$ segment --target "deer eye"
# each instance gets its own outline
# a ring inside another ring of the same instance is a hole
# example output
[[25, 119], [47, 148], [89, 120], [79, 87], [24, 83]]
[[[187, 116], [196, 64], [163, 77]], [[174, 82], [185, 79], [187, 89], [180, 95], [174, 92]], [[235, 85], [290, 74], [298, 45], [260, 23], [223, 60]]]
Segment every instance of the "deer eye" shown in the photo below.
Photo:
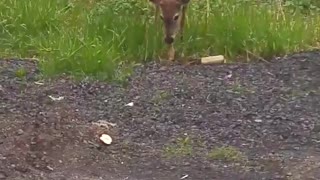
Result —
[[173, 19], [176, 21], [176, 19], [177, 21], [179, 17], [178, 13], [177, 15], [175, 15]]

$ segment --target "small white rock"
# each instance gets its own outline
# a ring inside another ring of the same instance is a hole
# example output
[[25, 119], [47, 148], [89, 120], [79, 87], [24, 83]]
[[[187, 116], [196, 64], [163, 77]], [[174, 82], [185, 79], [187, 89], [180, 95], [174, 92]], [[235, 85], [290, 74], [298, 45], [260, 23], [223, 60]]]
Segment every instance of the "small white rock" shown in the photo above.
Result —
[[55, 170], [50, 166], [47, 166], [47, 170], [48, 169], [51, 171]]
[[109, 135], [105, 134], [103, 134], [100, 136], [100, 140], [104, 142], [106, 144], [110, 145], [112, 143], [112, 139]]
[[228, 79], [232, 78], [232, 73], [230, 72], [229, 74], [224, 77], [224, 79]]
[[185, 179], [190, 175], [184, 175], [184, 176], [179, 179]]
[[135, 103], [131, 102], [125, 105], [128, 106], [132, 107], [134, 104]]
[[54, 101], [59, 101], [64, 99], [65, 98], [61, 96], [59, 97], [54, 97], [50, 95], [49, 94], [49, 98], [50, 98]]
[[258, 123], [261, 123], [263, 121], [260, 119], [255, 119], [254, 121]]

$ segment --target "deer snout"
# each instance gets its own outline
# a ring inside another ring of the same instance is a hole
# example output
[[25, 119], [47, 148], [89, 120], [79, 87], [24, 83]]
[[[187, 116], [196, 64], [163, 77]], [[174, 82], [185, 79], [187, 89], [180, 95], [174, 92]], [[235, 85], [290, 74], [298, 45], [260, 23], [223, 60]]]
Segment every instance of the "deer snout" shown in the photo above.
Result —
[[164, 43], [171, 44], [174, 42], [174, 38], [171, 36], [166, 36], [164, 40], [166, 42]]

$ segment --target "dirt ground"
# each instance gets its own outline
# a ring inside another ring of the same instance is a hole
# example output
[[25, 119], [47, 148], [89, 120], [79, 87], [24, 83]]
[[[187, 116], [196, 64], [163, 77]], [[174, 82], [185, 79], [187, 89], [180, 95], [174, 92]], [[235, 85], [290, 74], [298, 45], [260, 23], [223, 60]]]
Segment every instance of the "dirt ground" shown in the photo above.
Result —
[[[273, 60], [269, 63], [261, 62], [250, 64], [208, 65], [182, 65], [162, 66], [153, 62], [143, 67], [138, 67], [126, 86], [86, 80], [76, 81], [66, 77], [62, 77], [51, 80], [42, 80], [35, 62], [23, 60], [0, 60], [0, 179], [20, 180], [96, 180], [100, 179], [111, 180], [250, 180], [320, 180], [320, 52], [315, 51], [296, 54]], [[104, 133], [110, 135], [113, 139], [112, 145], [105, 145], [99, 140], [99, 136]]]

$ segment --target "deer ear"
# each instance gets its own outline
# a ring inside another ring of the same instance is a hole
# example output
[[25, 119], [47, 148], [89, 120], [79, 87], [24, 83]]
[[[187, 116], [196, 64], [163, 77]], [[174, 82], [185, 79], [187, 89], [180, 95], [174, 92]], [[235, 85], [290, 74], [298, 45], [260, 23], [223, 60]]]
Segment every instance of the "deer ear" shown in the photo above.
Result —
[[180, 0], [182, 4], [188, 4], [190, 1], [191, 0]]

